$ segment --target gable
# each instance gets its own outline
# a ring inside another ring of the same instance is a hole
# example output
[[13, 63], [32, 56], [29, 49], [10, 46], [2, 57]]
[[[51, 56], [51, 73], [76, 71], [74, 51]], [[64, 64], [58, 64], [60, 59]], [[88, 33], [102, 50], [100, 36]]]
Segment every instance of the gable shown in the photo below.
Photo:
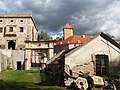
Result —
[[105, 43], [107, 44], [109, 41], [109, 44], [114, 46], [114, 48], [120, 49], [120, 45], [115, 41], [105, 34], [101, 32], [102, 33], [100, 33], [96, 35], [92, 38], [88, 40], [88, 41], [84, 43], [80, 46], [76, 48], [70, 52], [67, 53], [66, 56], [72, 54], [74, 53], [72, 52], [74, 52], [83, 47], [84, 47], [88, 44], [90, 43], [93, 42], [95, 43], [93, 44], [97, 43], [93, 41], [95, 41], [100, 40], [97, 38], [101, 38], [100, 41], [101, 40]]
[[109, 56], [109, 60], [112, 61], [119, 62], [120, 51], [119, 46], [118, 44], [107, 36], [103, 36], [105, 37], [101, 36], [105, 34], [100, 35], [102, 34], [100, 34], [96, 36], [91, 40], [90, 40], [82, 45], [69, 52], [65, 55], [65, 64], [69, 65], [70, 67], [71, 68], [72, 68], [77, 65], [83, 65], [87, 63], [87, 64], [91, 63], [93, 59], [92, 56], [92, 55], [96, 55], [100, 54], [107, 55]]

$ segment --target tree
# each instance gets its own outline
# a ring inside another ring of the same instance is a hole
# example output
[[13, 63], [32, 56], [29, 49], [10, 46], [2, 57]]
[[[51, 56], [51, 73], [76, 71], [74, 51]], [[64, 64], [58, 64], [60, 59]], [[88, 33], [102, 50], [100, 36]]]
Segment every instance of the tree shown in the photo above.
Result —
[[49, 37], [47, 32], [44, 32], [43, 30], [39, 33], [38, 34], [38, 41], [46, 41], [50, 39], [50, 37]]

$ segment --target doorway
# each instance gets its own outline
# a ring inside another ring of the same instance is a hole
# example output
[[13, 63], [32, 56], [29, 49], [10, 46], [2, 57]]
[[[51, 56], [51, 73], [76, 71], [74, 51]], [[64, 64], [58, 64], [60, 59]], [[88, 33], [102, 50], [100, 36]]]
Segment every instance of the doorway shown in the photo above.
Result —
[[15, 41], [11, 40], [8, 42], [8, 49], [16, 50], [15, 49]]
[[109, 73], [109, 60], [108, 55], [96, 55], [96, 75], [101, 76], [110, 74]]
[[21, 61], [17, 61], [17, 70], [21, 70]]

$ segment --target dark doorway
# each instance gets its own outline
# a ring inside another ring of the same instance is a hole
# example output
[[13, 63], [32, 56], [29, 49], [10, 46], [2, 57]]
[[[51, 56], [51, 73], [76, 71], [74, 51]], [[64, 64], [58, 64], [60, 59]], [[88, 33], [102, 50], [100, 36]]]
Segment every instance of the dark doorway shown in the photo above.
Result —
[[12, 50], [15, 50], [15, 42], [12, 40], [8, 42], [8, 49], [12, 48]]
[[21, 61], [17, 61], [17, 70], [21, 70]]
[[96, 75], [101, 76], [110, 74], [109, 73], [109, 62], [108, 55], [96, 55]]

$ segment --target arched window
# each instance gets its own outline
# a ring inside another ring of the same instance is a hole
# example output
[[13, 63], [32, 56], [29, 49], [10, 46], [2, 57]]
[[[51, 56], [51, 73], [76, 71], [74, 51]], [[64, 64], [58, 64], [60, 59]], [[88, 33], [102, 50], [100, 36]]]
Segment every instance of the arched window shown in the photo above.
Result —
[[12, 47], [12, 50], [15, 50], [15, 42], [12, 40], [8, 42], [8, 49], [11, 49]]

